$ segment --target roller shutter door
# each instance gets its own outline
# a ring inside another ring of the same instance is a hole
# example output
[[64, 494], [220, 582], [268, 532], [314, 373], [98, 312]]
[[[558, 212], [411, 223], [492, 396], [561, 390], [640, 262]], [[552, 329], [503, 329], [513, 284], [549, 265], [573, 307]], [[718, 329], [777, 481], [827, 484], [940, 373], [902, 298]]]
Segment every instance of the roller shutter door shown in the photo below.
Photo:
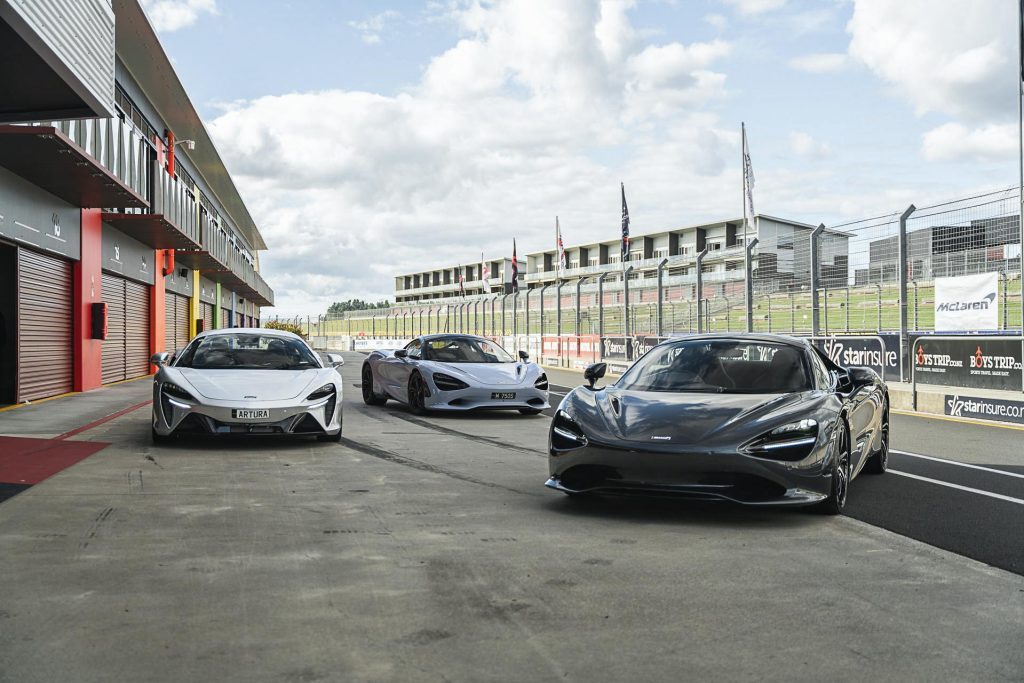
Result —
[[18, 401], [32, 400], [72, 391], [72, 361], [73, 357], [72, 328], [72, 263], [19, 248], [18, 255]]
[[236, 322], [237, 327], [246, 327], [245, 316], [241, 312], [236, 314], [237, 320], [237, 324]]
[[214, 329], [214, 308], [212, 304], [201, 302], [202, 318], [204, 321], [204, 330], [210, 330]]
[[149, 286], [131, 281], [126, 281], [126, 345], [125, 349], [126, 361], [126, 379], [148, 375], [150, 371], [149, 356], [150, 347], [149, 336], [150, 327], [149, 304]]
[[102, 296], [108, 307], [108, 335], [102, 346], [102, 382], [108, 383], [129, 379], [149, 374], [149, 286], [105, 274], [102, 277]]
[[165, 349], [170, 353], [184, 348], [189, 340], [189, 298], [167, 291], [165, 302]]
[[107, 305], [107, 337], [102, 344], [102, 383], [108, 383], [126, 379], [125, 348], [125, 280], [106, 274], [102, 274], [102, 297]]
[[221, 314], [220, 329], [230, 328], [231, 326], [230, 310], [223, 308], [221, 310]]

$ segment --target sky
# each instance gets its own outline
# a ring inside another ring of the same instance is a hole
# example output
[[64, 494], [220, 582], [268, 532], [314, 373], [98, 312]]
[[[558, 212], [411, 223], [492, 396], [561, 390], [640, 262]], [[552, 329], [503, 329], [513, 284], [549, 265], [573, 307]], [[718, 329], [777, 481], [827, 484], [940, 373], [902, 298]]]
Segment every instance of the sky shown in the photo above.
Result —
[[398, 0], [142, 0], [149, 16], [267, 243], [260, 270], [277, 295], [272, 315], [316, 315], [337, 299], [392, 299], [395, 275], [511, 255], [513, 237], [520, 255], [553, 247], [556, 214], [566, 245], [616, 238], [620, 219], [619, 182], [625, 183], [633, 235], [742, 216], [740, 124], [745, 121], [755, 178], [754, 203], [760, 213], [826, 226], [1017, 184], [1017, 7], [1013, 0]]

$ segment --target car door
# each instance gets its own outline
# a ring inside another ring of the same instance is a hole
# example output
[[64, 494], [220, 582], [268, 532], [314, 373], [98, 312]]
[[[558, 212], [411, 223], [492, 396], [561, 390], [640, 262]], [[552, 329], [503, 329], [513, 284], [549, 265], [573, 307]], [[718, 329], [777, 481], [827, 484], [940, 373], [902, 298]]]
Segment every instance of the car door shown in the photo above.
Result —
[[[874, 386], [869, 384], [854, 387], [844, 391], [836, 390], [842, 397], [847, 409], [851, 440], [851, 465], [854, 472], [859, 470], [870, 450], [869, 446], [874, 426], [876, 422], [875, 415], [877, 411]], [[844, 370], [824, 356], [819, 350], [815, 349], [814, 359], [825, 365], [835, 387], [837, 375]]]
[[422, 340], [418, 338], [413, 340], [404, 347], [407, 354], [406, 358], [402, 359], [396, 359], [392, 366], [393, 375], [396, 391], [400, 392], [402, 399], [407, 398], [409, 378], [421, 359], [422, 357]]

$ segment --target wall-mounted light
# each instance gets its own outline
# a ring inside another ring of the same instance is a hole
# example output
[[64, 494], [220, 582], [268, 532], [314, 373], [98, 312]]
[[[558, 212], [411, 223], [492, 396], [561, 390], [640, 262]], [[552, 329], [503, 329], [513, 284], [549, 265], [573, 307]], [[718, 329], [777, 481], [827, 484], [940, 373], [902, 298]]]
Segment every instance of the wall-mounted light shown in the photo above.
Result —
[[184, 145], [187, 150], [192, 151], [194, 150], [196, 145], [195, 141], [190, 139], [175, 141], [173, 146]]

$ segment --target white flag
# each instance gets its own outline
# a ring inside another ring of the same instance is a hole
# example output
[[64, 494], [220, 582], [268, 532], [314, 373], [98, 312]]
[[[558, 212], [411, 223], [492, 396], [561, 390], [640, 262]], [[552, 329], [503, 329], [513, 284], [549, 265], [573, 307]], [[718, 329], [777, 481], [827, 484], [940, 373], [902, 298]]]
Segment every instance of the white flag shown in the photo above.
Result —
[[743, 176], [746, 200], [748, 205], [751, 219], [756, 216], [753, 199], [753, 189], [755, 181], [749, 149], [745, 129], [745, 125], [741, 123], [742, 139]]
[[559, 221], [558, 217], [556, 215], [556, 250], [558, 261], [558, 270], [560, 275], [566, 268], [566, 256], [564, 246], [561, 235]]

